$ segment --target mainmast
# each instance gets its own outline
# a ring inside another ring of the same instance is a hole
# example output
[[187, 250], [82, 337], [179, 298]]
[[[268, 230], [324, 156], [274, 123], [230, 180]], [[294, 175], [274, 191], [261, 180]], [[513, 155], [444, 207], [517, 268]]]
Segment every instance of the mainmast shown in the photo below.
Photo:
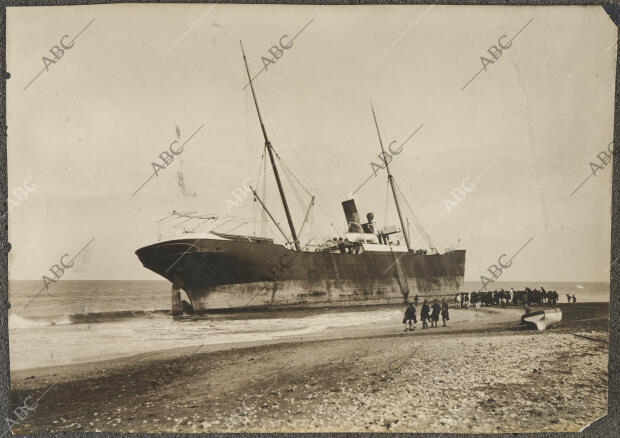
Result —
[[402, 230], [405, 239], [406, 245], [408, 250], [411, 251], [407, 229], [404, 222], [400, 207], [394, 184], [393, 177], [389, 169], [388, 160], [386, 159], [386, 155], [382, 141], [374, 109], [371, 101], [371, 108], [374, 120], [376, 127], [383, 158], [388, 176], [388, 180], [391, 186], [392, 191]]
[[275, 161], [273, 153], [273, 148], [268, 138], [257, 100], [253, 84], [242, 43], [240, 42], [244, 61], [247, 74], [253, 98], [257, 112], [261, 128], [265, 142], [265, 145], [268, 152], [281, 198], [295, 247], [299, 251], [301, 250], [300, 246], [289, 209]]

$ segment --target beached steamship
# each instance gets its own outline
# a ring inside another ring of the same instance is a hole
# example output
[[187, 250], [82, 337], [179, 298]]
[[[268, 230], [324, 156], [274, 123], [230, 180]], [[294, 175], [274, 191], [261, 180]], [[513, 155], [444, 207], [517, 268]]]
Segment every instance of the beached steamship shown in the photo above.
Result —
[[[465, 265], [465, 250], [453, 250], [440, 254], [434, 249], [430, 254], [412, 249], [388, 161], [384, 161], [401, 226], [400, 230], [390, 226], [376, 231], [371, 212], [367, 216], [368, 222], [362, 223], [353, 199], [342, 202], [349, 231], [339, 240], [330, 240], [312, 250], [302, 249], [293, 222], [270, 142], [263, 122], [246, 58], [242, 48], [242, 53], [256, 111], [290, 231], [290, 238], [275, 220], [253, 187], [253, 197], [265, 210], [287, 242], [287, 246], [276, 243], [271, 238], [217, 233], [195, 234], [164, 240], [137, 250], [136, 254], [144, 266], [172, 282], [172, 314], [230, 309], [318, 307], [391, 304], [403, 303], [417, 295], [421, 298], [450, 296], [462, 289]], [[377, 131], [382, 154], [386, 156], [373, 108], [372, 112]], [[180, 289], [185, 291], [191, 303], [182, 303]]]

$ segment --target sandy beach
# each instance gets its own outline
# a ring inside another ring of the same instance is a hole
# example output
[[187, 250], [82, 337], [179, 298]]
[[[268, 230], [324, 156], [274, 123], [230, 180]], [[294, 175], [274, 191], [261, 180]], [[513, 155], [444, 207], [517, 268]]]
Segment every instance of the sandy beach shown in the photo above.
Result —
[[330, 431], [469, 432], [576, 431], [607, 413], [609, 304], [603, 303], [562, 304], [563, 321], [545, 333], [526, 330], [518, 324], [519, 309], [453, 310], [453, 320], [447, 328], [403, 333], [400, 321], [372, 326], [329, 330], [302, 337], [249, 343], [222, 344], [167, 350], [104, 361], [15, 371], [11, 374], [13, 408], [22, 404], [27, 397], [42, 398], [20, 425], [13, 428], [14, 433], [31, 433], [41, 431], [177, 432], [273, 431], [324, 432]]

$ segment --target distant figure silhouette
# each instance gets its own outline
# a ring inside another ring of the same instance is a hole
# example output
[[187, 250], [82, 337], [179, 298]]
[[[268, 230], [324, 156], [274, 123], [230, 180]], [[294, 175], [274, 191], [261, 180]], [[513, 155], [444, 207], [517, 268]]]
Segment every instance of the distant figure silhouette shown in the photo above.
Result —
[[425, 299], [422, 306], [421, 313], [421, 320], [423, 325], [422, 328], [427, 330], [428, 326], [428, 321], [430, 318], [430, 306], [428, 305], [428, 301]]
[[404, 331], [411, 330], [409, 331], [414, 331], [415, 327], [416, 322], [417, 324], [416, 313], [416, 309], [411, 302], [409, 304], [405, 311], [403, 322], [404, 325], [405, 323], [405, 327]]
[[442, 306], [441, 312], [443, 327], [446, 327], [446, 323], [449, 319], [449, 311], [448, 304], [445, 299], [442, 299], [442, 303], [441, 308]]
[[418, 322], [415, 316], [416, 310], [412, 303], [409, 303], [409, 305], [405, 310], [405, 316], [403, 319], [403, 324], [405, 324], [405, 332], [408, 329], [412, 331], [414, 330], [417, 323]]
[[437, 299], [435, 299], [432, 306], [431, 323], [431, 327], [437, 327], [437, 322], [438, 322], [441, 310], [441, 307], [437, 301]]

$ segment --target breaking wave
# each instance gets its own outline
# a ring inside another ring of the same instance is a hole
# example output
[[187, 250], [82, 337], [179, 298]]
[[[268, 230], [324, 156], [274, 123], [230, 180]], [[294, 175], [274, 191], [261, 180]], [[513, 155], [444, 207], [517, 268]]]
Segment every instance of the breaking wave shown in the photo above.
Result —
[[[23, 329], [39, 327], [43, 326], [54, 325], [58, 323], [52, 319], [48, 318], [35, 318], [31, 319], [25, 318], [15, 314], [10, 314], [8, 321], [9, 328], [14, 329]], [[69, 322], [68, 321], [64, 322], [65, 323]]]
[[73, 324], [90, 324], [103, 323], [124, 320], [138, 318], [148, 318], [163, 315], [169, 315], [171, 310], [156, 310], [142, 311], [118, 311], [102, 312], [80, 313], [69, 315], [69, 321]]
[[14, 329], [24, 329], [48, 326], [76, 324], [93, 324], [111, 322], [139, 318], [149, 318], [161, 315], [169, 315], [170, 310], [154, 310], [152, 311], [119, 311], [103, 312], [81, 313], [66, 315], [55, 315], [26, 318], [16, 314], [9, 314], [9, 328]]

